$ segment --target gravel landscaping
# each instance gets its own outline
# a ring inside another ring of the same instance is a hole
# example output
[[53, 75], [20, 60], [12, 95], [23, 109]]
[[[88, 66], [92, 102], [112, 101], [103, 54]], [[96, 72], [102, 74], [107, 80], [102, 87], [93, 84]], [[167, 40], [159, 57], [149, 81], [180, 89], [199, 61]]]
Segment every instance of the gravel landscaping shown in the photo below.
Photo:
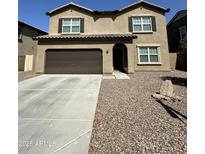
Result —
[[[154, 153], [167, 154], [171, 153], [178, 154], [178, 153], [182, 154], [187, 152], [186, 145], [187, 129], [187, 123], [186, 119], [187, 113], [187, 73], [180, 71], [174, 71], [172, 72], [139, 72], [129, 75], [131, 80], [116, 80], [112, 79], [108, 80], [103, 80], [101, 84], [101, 88], [98, 100], [90, 145], [89, 153], [146, 153], [150, 154]], [[151, 97], [152, 94], [160, 90], [161, 82], [166, 79], [170, 79], [174, 85], [174, 91], [176, 95], [183, 98], [181, 102], [165, 102], [167, 101], [160, 102]]]

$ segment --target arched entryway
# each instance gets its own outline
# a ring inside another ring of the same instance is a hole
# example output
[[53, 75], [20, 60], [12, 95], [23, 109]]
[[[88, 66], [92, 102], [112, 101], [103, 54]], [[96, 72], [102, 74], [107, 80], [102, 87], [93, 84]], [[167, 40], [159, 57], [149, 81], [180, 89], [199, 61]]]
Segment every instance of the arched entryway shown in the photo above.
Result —
[[126, 73], [128, 72], [128, 65], [127, 52], [127, 48], [124, 44], [120, 43], [118, 43], [114, 45], [113, 50], [113, 64], [114, 70], [118, 70]]

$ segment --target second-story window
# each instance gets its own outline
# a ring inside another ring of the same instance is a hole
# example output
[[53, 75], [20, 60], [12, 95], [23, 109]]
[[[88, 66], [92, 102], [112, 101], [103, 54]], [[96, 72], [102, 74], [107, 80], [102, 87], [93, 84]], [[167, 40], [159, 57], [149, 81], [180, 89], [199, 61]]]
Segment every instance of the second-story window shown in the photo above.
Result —
[[187, 33], [186, 26], [183, 26], [179, 28], [180, 36], [180, 40], [185, 40], [187, 37]]
[[80, 19], [78, 18], [69, 18], [67, 19], [63, 19], [62, 22], [62, 32], [65, 33], [79, 33], [80, 31]]
[[152, 31], [152, 18], [148, 16], [137, 16], [132, 18], [133, 28], [133, 32], [148, 32]]

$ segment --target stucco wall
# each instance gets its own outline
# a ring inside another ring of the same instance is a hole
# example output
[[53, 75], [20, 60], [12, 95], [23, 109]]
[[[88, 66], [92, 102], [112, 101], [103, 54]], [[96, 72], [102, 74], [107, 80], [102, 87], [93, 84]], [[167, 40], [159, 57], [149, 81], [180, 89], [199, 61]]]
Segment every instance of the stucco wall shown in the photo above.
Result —
[[[120, 42], [110, 41], [74, 41], [76, 42], [70, 41], [66, 41], [56, 42], [52, 41], [46, 42], [47, 41], [43, 42], [40, 42], [37, 48], [38, 51], [36, 57], [36, 72], [39, 73], [44, 73], [45, 61], [45, 54], [47, 49], [89, 49], [97, 49], [95, 48], [100, 49], [103, 51], [103, 73], [112, 73], [113, 71], [113, 48], [115, 44]], [[139, 66], [138, 63], [137, 48], [136, 44], [138, 44], [138, 42], [136, 38], [133, 42], [131, 41], [122, 41], [119, 43], [123, 43], [127, 47], [128, 61], [128, 73], [132, 73], [135, 71], [149, 70], [150, 71], [168, 71], [170, 70], [169, 59], [169, 54], [167, 57], [167, 52], [161, 51], [161, 55], [160, 55], [162, 58], [161, 65], [154, 65], [156, 66], [147, 65]], [[165, 58], [168, 57], [168, 60]]]
[[[133, 8], [124, 12], [120, 14], [114, 15], [94, 15], [90, 13], [74, 7], [67, 8], [56, 13], [50, 17], [50, 25], [49, 34], [51, 35], [58, 34], [58, 26], [59, 18], [73, 17], [77, 17], [84, 18], [85, 25], [84, 26], [84, 32], [80, 35], [89, 34], [129, 34], [128, 23], [128, 17], [132, 16], [141, 15], [146, 15], [155, 16], [156, 21], [156, 25], [157, 31], [150, 33], [137, 33], [138, 38], [133, 40], [134, 41], [130, 43], [118, 42], [111, 42], [101, 41], [100, 43], [95, 41], [89, 42], [83, 42], [77, 41], [74, 43], [69, 41], [62, 43], [57, 43], [49, 42], [39, 43], [38, 48], [36, 66], [36, 72], [43, 73], [44, 71], [45, 52], [47, 49], [54, 48], [99, 48], [103, 50], [103, 73], [112, 73], [113, 70], [112, 53], [113, 46], [117, 43], [123, 43], [127, 46], [128, 52], [128, 72], [131, 73], [135, 71], [170, 71], [170, 66], [167, 37], [166, 24], [164, 13], [160, 12], [156, 9], [145, 6], [140, 6], [142, 7]], [[138, 45], [142, 45], [147, 43], [147, 46], [155, 44], [159, 44], [160, 49], [161, 65], [138, 65], [138, 51], [137, 49]], [[108, 49], [109, 54], [105, 54]]]
[[[44, 73], [45, 63], [45, 54], [47, 49], [89, 49], [101, 49], [103, 52], [103, 73], [112, 73], [113, 71], [113, 47], [115, 44], [114, 42], [100, 41], [102, 42], [97, 41], [87, 42], [75, 42], [75, 43], [68, 41], [64, 42], [60, 42], [62, 43], [56, 42], [42, 42], [38, 45], [37, 50], [38, 50], [36, 58], [36, 70], [35, 68], [36, 73]], [[124, 43], [127, 47], [129, 51], [128, 54], [128, 71], [129, 73], [133, 73], [134, 71], [134, 51], [131, 49], [135, 46], [129, 42], [124, 42]], [[108, 54], [107, 52], [108, 50]]]
[[80, 18], [84, 18], [84, 33], [81, 34], [120, 34], [129, 33], [128, 24], [128, 17], [132, 16], [141, 15], [148, 15], [155, 16], [157, 21], [157, 27], [159, 31], [160, 32], [167, 28], [165, 23], [164, 25], [165, 18], [164, 13], [160, 12], [156, 9], [152, 7], [143, 6], [139, 7], [132, 8], [128, 10], [121, 13], [108, 15], [95, 15], [91, 13], [75, 7], [71, 6], [69, 7], [61, 10], [50, 16], [49, 33], [50, 34], [58, 34], [58, 29], [59, 19], [62, 18], [75, 18], [73, 17]]
[[170, 59], [170, 66], [172, 70], [175, 70], [176, 69], [177, 57], [177, 53], [169, 53]]
[[[38, 31], [37, 30], [23, 24], [24, 25], [19, 24], [19, 26], [22, 26], [22, 34], [21, 39], [18, 39], [18, 56], [28, 56], [29, 58], [29, 55], [33, 55], [32, 62], [30, 60], [28, 65], [25, 65], [24, 70], [24, 71], [31, 70], [32, 67], [34, 70], [35, 64], [35, 58], [37, 50], [37, 45], [38, 41], [32, 39], [32, 37], [40, 35], [44, 35], [46, 33], [42, 33]], [[28, 63], [26, 62], [25, 62], [26, 64]], [[25, 59], [26, 61], [26, 58]]]
[[37, 46], [37, 41], [34, 41], [32, 38], [37, 32], [34, 30], [26, 26], [23, 26], [23, 29], [22, 38], [18, 40], [18, 52], [19, 56], [28, 55], [32, 55], [36, 52]]

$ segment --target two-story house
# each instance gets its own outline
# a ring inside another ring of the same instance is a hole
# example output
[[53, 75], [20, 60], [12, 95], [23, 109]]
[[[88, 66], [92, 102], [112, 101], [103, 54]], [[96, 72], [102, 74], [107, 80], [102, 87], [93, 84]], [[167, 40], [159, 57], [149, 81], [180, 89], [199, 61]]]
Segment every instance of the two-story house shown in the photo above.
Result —
[[169, 48], [170, 56], [170, 60], [171, 68], [174, 69], [187, 70], [187, 10], [182, 10], [177, 12], [167, 25], [168, 39]]
[[18, 21], [18, 71], [32, 71], [34, 66], [36, 50], [37, 48], [37, 41], [32, 39], [33, 37], [41, 35], [44, 35], [49, 34], [41, 30], [36, 28], [21, 21]]
[[50, 18], [49, 35], [40, 36], [33, 38], [39, 41], [38, 42], [35, 71], [38, 73], [59, 74], [100, 74], [113, 73], [114, 69], [129, 73], [133, 73], [136, 71], [170, 71], [170, 67], [168, 46], [165, 13], [170, 10], [145, 1], [140, 1], [118, 10], [110, 11], [95, 11], [71, 2], [71, 3], [59, 7], [46, 13]]

